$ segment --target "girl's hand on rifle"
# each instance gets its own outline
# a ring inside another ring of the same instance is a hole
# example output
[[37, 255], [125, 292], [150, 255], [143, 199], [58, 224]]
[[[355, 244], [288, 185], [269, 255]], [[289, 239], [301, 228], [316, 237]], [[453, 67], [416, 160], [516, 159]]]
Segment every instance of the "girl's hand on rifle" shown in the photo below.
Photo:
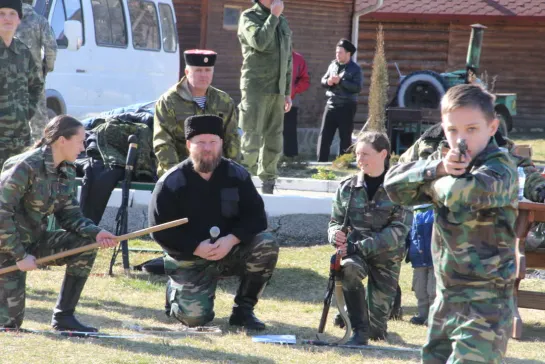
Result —
[[341, 230], [339, 230], [335, 232], [335, 244], [338, 248], [341, 245], [346, 244], [347, 238], [346, 234]]

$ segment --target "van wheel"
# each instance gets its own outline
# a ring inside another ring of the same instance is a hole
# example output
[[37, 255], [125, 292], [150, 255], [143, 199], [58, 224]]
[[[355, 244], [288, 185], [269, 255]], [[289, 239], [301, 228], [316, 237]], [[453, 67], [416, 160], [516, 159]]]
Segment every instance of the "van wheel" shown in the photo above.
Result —
[[49, 108], [47, 109], [48, 119], [50, 120], [56, 116], [57, 116], [56, 112], [53, 109]]

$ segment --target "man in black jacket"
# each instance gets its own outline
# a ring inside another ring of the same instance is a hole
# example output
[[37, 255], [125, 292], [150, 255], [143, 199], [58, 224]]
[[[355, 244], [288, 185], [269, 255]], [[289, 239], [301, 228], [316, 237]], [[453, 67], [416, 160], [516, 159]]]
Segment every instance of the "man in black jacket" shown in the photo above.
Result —
[[355, 53], [356, 47], [349, 41], [345, 39], [341, 39], [337, 44], [336, 51], [336, 59], [331, 63], [321, 81], [323, 87], [327, 88], [326, 97], [328, 98], [323, 115], [322, 124], [318, 141], [318, 161], [323, 162], [327, 162], [331, 145], [337, 128], [339, 129], [340, 145], [339, 155], [345, 154], [352, 143], [351, 138], [355, 113], [357, 108], [357, 97], [362, 88], [363, 82], [363, 74], [361, 68], [356, 63], [351, 60], [351, 56]]
[[[153, 237], [165, 251], [165, 271], [170, 277], [166, 288], [168, 315], [191, 327], [204, 325], [214, 318], [213, 308], [217, 281], [221, 276], [236, 275], [241, 276], [241, 282], [235, 297], [235, 304], [229, 320], [229, 324], [255, 330], [265, 330], [265, 324], [255, 317], [253, 311], [259, 296], [272, 274], [278, 258], [278, 246], [271, 234], [265, 232], [267, 223], [263, 200], [257, 191], [248, 172], [238, 164], [222, 157], [223, 131], [223, 119], [213, 115], [190, 116], [185, 122], [185, 135], [190, 157], [164, 174], [156, 184], [149, 208], [149, 221], [151, 226], [186, 217], [190, 221], [186, 224], [175, 228], [154, 233]], [[220, 232], [217, 240], [211, 239], [212, 227], [218, 227]]]

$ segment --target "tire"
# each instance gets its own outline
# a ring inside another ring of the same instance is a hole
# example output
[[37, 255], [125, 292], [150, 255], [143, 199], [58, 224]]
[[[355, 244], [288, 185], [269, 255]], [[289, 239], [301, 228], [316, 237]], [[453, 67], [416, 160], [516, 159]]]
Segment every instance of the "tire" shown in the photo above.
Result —
[[495, 106], [495, 112], [500, 122], [500, 126], [499, 127], [501, 132], [503, 136], [507, 136], [507, 132], [511, 131], [513, 127], [513, 122], [512, 117], [509, 111], [506, 106], [502, 104], [499, 104]]
[[53, 109], [49, 108], [47, 110], [48, 115], [48, 119], [50, 120], [56, 116], [57, 116], [57, 114]]
[[401, 83], [397, 92], [397, 103], [400, 107], [404, 107], [416, 109], [424, 108], [435, 109], [439, 108], [441, 99], [445, 93], [448, 87], [443, 79], [438, 73], [431, 71], [417, 71], [406, 76]]

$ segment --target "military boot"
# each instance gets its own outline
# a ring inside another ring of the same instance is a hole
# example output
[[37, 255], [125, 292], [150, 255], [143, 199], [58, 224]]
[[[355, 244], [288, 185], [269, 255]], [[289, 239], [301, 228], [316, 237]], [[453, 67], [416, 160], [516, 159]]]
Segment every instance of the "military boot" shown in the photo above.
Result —
[[368, 345], [369, 335], [369, 317], [368, 304], [367, 304], [365, 288], [363, 286], [355, 290], [349, 290], [343, 289], [344, 296], [349, 318], [352, 326], [353, 334], [349, 341], [345, 345]]
[[396, 295], [394, 300], [389, 318], [391, 320], [402, 320], [403, 318], [403, 309], [401, 306], [401, 302], [402, 294], [399, 285], [398, 286], [396, 291]]
[[60, 292], [52, 318], [51, 324], [54, 329], [60, 331], [98, 332], [96, 328], [84, 325], [77, 320], [74, 315], [75, 309], [80, 297], [82, 291], [86, 283], [87, 277], [79, 277], [66, 274], [63, 281]]
[[274, 179], [272, 180], [263, 181], [262, 184], [261, 191], [262, 189], [262, 194], [273, 194], [273, 192], [275, 185], [275, 181]]
[[265, 324], [254, 315], [254, 308], [258, 301], [260, 295], [269, 279], [256, 274], [247, 274], [242, 277], [241, 282], [235, 297], [235, 301], [229, 321], [229, 325], [242, 326], [249, 330], [255, 330], [260, 331], [266, 328]]

